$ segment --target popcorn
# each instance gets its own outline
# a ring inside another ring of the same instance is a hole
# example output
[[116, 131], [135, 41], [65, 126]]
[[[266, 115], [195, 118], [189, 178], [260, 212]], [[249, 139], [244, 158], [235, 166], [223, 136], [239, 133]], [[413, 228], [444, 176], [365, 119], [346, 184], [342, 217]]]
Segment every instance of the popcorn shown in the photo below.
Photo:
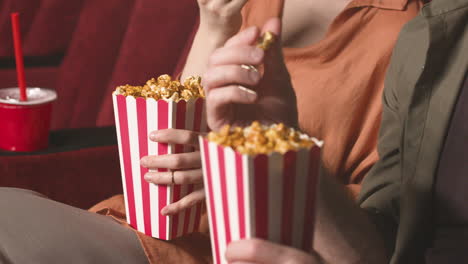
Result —
[[192, 93], [194, 94], [198, 94], [202, 97], [205, 97], [204, 90], [201, 84], [201, 77], [199, 76], [189, 76], [184, 82], [184, 87]]
[[160, 85], [166, 87], [170, 85], [172, 80], [171, 81], [171, 77], [169, 75], [165, 74], [166, 75], [162, 75], [158, 77], [157, 82]]
[[116, 93], [126, 96], [142, 97], [141, 96], [141, 95], [143, 88], [142, 86], [131, 86], [127, 84], [127, 85], [117, 87], [116, 89]]
[[201, 84], [201, 77], [197, 76], [190, 76], [185, 80], [183, 86], [178, 80], [173, 80], [169, 75], [165, 74], [158, 77], [157, 79], [153, 78], [147, 81], [144, 86], [137, 86], [125, 85], [117, 87], [115, 91], [115, 94], [119, 95], [148, 98], [153, 98], [156, 100], [160, 100], [160, 99], [177, 101], [183, 100], [187, 101], [191, 99], [204, 98], [205, 96], [203, 88]]
[[267, 50], [269, 49], [271, 45], [275, 42], [276, 38], [274, 34], [268, 31], [261, 36], [259, 38], [257, 42], [257, 47], [258, 47], [266, 51]]
[[228, 264], [223, 255], [231, 241], [242, 237], [262, 239], [303, 250], [309, 250], [311, 246], [311, 236], [314, 230], [315, 204], [317, 192], [317, 184], [321, 167], [320, 157], [323, 142], [280, 124], [265, 126], [256, 121], [246, 128], [225, 126], [219, 131], [209, 133], [207, 137], [199, 136], [203, 173], [203, 181], [206, 192], [206, 201], [209, 223], [212, 233], [212, 251], [214, 264]]
[[297, 131], [292, 128], [288, 128], [282, 123], [269, 126], [262, 126], [258, 121], [254, 121], [251, 126], [246, 128], [236, 127], [232, 128], [228, 125], [226, 125], [218, 132], [210, 132], [208, 135], [208, 140], [217, 144], [230, 147], [242, 154], [252, 155], [261, 154], [269, 154], [273, 152], [278, 152], [283, 154], [291, 150], [296, 151], [302, 148], [310, 148], [315, 145], [314, 141], [306, 135]]

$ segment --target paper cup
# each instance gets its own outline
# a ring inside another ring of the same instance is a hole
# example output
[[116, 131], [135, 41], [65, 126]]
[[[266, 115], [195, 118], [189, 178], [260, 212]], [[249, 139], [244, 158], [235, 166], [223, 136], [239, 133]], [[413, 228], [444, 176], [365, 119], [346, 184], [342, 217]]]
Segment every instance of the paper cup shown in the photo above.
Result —
[[214, 264], [227, 263], [224, 257], [227, 245], [232, 241], [249, 238], [259, 238], [305, 250], [310, 250], [314, 221], [314, 207], [316, 192], [316, 187], [319, 171], [320, 150], [321, 142], [309, 150], [289, 151], [283, 155], [278, 153], [253, 156], [239, 154], [229, 147], [223, 147], [200, 137], [200, 145], [202, 156], [204, 176], [204, 184], [206, 193]]
[[[140, 166], [140, 158], [149, 155], [162, 155], [186, 152], [192, 149], [178, 145], [171, 145], [152, 142], [148, 138], [150, 132], [162, 129], [173, 128], [204, 132], [207, 128], [203, 113], [204, 109], [204, 99], [199, 99], [179, 102], [131, 97], [133, 96], [113, 95], [113, 100], [122, 178], [127, 218], [127, 222], [134, 228], [147, 235], [160, 239], [169, 240], [192, 232], [197, 231], [201, 213], [201, 204], [173, 216], [164, 216], [160, 214], [161, 209], [194, 191], [196, 186], [192, 185], [158, 185], [150, 184], [144, 180], [144, 174], [149, 170]], [[161, 169], [157, 171], [167, 171]]]
[[48, 144], [52, 107], [52, 103], [57, 97], [55, 91], [41, 88], [27, 88], [28, 101], [23, 102], [19, 100], [19, 88], [5, 88], [0, 90], [0, 149], [11, 151], [29, 152], [41, 150], [47, 148]]

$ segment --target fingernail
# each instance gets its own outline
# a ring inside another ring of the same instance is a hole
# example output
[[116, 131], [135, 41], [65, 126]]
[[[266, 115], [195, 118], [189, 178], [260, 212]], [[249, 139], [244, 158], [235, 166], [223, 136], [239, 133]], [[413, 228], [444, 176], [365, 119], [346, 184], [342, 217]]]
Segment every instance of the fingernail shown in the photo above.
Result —
[[243, 86], [240, 86], [239, 84], [238, 88], [243, 91], [245, 92], [245, 94], [248, 98], [248, 99], [253, 101], [254, 100], [257, 98], [257, 93], [254, 91]]
[[251, 56], [254, 60], [259, 61], [263, 58], [264, 52], [263, 50], [257, 47], [251, 52]]
[[144, 176], [144, 179], [149, 182], [151, 179], [151, 174], [150, 176], [147, 172]]
[[141, 158], [140, 163], [141, 166], [146, 167], [146, 162], [147, 164], [146, 157], [142, 157], [144, 158]]
[[167, 206], [165, 207], [161, 210], [161, 215], [167, 215], [169, 210], [167, 208]]
[[157, 133], [156, 132], [152, 132], [151, 134], [150, 132], [149, 138], [150, 140], [155, 141], [157, 140]]

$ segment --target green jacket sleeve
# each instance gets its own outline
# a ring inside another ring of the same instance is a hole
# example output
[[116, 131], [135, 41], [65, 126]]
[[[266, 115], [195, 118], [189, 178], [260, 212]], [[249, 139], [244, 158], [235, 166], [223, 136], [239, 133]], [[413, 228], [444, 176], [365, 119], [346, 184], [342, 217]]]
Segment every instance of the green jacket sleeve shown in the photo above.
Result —
[[397, 93], [397, 87], [398, 63], [397, 56], [394, 52], [387, 74], [383, 96], [383, 107], [382, 120], [378, 142], [378, 151], [380, 159], [373, 167], [363, 181], [361, 192], [358, 199], [360, 206], [366, 210], [384, 237], [389, 253], [393, 252], [399, 216], [400, 184], [401, 184], [401, 163], [400, 148], [402, 124]]

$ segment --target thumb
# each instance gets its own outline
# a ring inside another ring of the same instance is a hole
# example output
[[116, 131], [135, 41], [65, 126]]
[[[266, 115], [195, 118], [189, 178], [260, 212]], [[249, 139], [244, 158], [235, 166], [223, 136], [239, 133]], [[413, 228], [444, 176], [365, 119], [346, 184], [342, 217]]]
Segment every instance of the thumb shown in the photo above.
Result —
[[266, 32], [268, 31], [272, 33], [276, 36], [278, 40], [281, 39], [281, 21], [278, 17], [274, 17], [267, 20], [262, 29], [262, 33]]
[[272, 44], [269, 48], [267, 53], [278, 54], [278, 52], [281, 52], [281, 30], [282, 32], [281, 25], [281, 21], [279, 18], [275, 17], [274, 18], [270, 18], [264, 25], [261, 31], [262, 31], [262, 36], [265, 32], [269, 32], [272, 33], [275, 37], [275, 38]]
[[282, 52], [282, 43], [281, 39], [282, 33], [282, 29], [281, 20], [276, 17], [268, 19], [264, 25], [262, 29], [262, 33], [269, 31], [275, 35], [275, 40], [269, 49], [266, 53], [265, 60], [265, 74], [272, 75], [278, 77], [283, 77], [281, 78], [288, 77], [289, 79], [289, 74], [285, 65], [285, 64]]

